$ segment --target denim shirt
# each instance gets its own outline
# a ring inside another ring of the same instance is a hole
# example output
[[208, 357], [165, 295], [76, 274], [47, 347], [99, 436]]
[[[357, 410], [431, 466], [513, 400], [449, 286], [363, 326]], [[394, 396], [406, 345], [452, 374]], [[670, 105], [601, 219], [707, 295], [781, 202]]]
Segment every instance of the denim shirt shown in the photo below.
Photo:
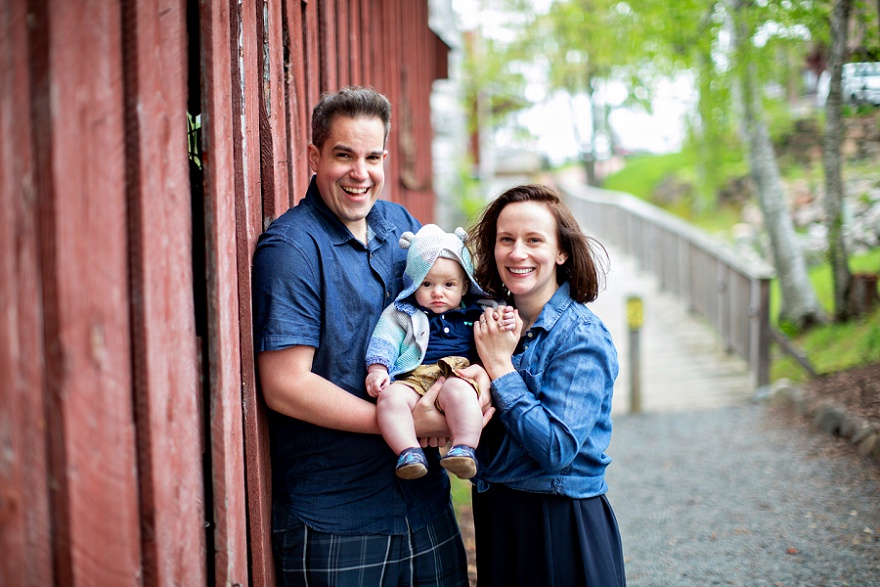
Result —
[[[401, 289], [407, 252], [398, 245], [403, 231], [418, 231], [419, 223], [401, 205], [378, 200], [367, 217], [370, 237], [368, 247], [358, 241], [325, 205], [313, 180], [304, 200], [274, 221], [258, 242], [253, 264], [254, 348], [259, 352], [304, 345], [316, 348], [311, 371], [358, 397], [371, 401], [365, 389], [366, 370], [363, 359], [371, 332], [383, 308], [396, 298]], [[449, 480], [438, 462], [437, 450], [426, 451], [430, 464], [429, 475], [414, 481], [399, 481], [394, 472], [396, 457], [380, 435], [357, 434], [313, 425], [270, 410], [270, 441], [274, 499], [288, 506], [304, 523], [317, 530], [337, 534], [400, 534], [424, 527], [449, 505]]]
[[568, 282], [560, 286], [527, 333], [512, 360], [516, 372], [506, 374], [492, 381], [491, 390], [501, 424], [499, 436], [491, 449], [480, 448], [481, 470], [478, 476], [477, 488], [484, 491], [491, 483], [499, 483], [518, 490], [583, 498], [604, 494], [607, 490], [604, 473], [611, 460], [605, 453], [611, 437], [611, 413], [613, 385], [618, 372], [618, 356], [609, 332], [599, 318], [583, 304], [575, 302], [569, 295]]

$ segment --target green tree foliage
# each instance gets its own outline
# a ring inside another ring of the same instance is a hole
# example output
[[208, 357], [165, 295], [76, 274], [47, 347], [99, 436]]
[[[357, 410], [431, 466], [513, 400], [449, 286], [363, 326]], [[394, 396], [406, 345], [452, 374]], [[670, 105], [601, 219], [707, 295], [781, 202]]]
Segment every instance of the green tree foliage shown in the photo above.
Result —
[[[698, 98], [697, 107], [688, 119], [687, 147], [700, 154], [694, 205], [698, 213], [716, 207], [724, 176], [720, 167], [731, 159], [730, 150], [739, 151], [749, 165], [774, 250], [774, 263], [783, 283], [783, 317], [796, 326], [805, 326], [823, 318], [804, 273], [803, 256], [796, 244], [782, 193], [779, 170], [769, 139], [766, 107], [771, 101], [792, 102], [802, 94], [803, 66], [808, 54], [825, 56], [832, 45], [831, 14], [838, 0], [681, 0], [671, 3], [666, 0], [553, 0], [547, 13], [524, 16], [515, 42], [505, 45], [502, 60], [511, 71], [522, 71], [530, 65], [544, 69], [551, 88], [588, 96], [591, 104], [594, 136], [583, 142], [596, 148], [596, 131], [607, 131], [608, 109], [596, 97], [597, 91], [611, 81], [624, 81], [629, 91], [626, 106], [639, 104], [650, 111], [652, 91], [660, 77], [672, 78], [685, 72], [692, 77]], [[880, 0], [851, 0], [855, 38], [861, 42], [853, 57], [877, 59], [878, 20], [875, 6]], [[530, 4], [527, 0], [495, 0], [520, 14], [529, 14]], [[585, 152], [585, 161], [595, 161], [595, 153]], [[593, 178], [588, 164], [588, 180]]]
[[481, 115], [469, 117], [472, 131], [476, 131], [477, 124], [487, 125], [491, 128], [499, 126], [512, 113], [532, 105], [524, 98], [526, 81], [522, 73], [511, 67], [511, 61], [505, 45], [499, 41], [474, 35], [465, 39], [468, 47], [463, 65], [463, 98], [468, 108], [485, 107]]

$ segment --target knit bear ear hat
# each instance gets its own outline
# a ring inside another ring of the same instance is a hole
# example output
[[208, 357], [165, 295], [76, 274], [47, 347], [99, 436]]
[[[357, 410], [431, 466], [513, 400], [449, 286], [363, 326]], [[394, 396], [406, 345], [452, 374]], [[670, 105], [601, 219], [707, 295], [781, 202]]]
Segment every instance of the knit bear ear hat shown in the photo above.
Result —
[[470, 282], [469, 294], [484, 297], [488, 294], [475, 282], [473, 275], [473, 264], [470, 253], [464, 245], [467, 235], [464, 229], [460, 227], [456, 228], [454, 233], [447, 233], [438, 226], [433, 224], [426, 224], [415, 234], [408, 231], [402, 234], [399, 243], [402, 248], [407, 250], [407, 263], [404, 275], [404, 287], [397, 299], [401, 300], [410, 296], [422, 282], [436, 260], [441, 257], [457, 261], [464, 269]]

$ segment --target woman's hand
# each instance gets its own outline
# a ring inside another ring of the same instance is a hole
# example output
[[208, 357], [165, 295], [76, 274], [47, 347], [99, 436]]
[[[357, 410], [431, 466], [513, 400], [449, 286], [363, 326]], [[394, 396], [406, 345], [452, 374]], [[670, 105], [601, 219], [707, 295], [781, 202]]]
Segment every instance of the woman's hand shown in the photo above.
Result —
[[[493, 380], [507, 373], [515, 371], [511, 359], [519, 340], [519, 335], [523, 324], [517, 310], [507, 307], [496, 310], [488, 309], [474, 326], [475, 342], [481, 361], [489, 376]], [[513, 315], [513, 329], [510, 328], [508, 314], [512, 311]]]
[[[511, 306], [498, 307], [497, 311], [492, 313], [493, 319], [498, 320], [499, 328], [504, 331], [518, 331], [517, 320], [518, 315], [515, 309]], [[521, 321], [518, 325], [521, 326]]]

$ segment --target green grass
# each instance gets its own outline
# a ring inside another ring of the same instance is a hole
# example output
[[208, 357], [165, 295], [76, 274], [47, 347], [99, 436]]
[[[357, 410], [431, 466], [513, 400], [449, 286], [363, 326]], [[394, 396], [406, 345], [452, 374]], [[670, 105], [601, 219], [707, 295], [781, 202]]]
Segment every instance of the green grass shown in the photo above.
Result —
[[[849, 322], [840, 324], [827, 324], [813, 328], [795, 338], [795, 344], [807, 358], [819, 374], [828, 374], [864, 365], [880, 362], [880, 307], [871, 313]], [[771, 380], [786, 378], [796, 382], [804, 382], [810, 377], [795, 360], [774, 347], [774, 352], [771, 368]]]
[[[862, 365], [880, 362], [880, 308], [876, 308], [872, 313], [843, 324], [830, 323], [814, 327], [794, 337], [794, 342], [805, 355], [818, 373], [826, 374]], [[833, 312], [833, 284], [830, 266], [824, 263], [809, 270], [810, 277], [820, 302], [830, 316]], [[778, 352], [773, 358], [771, 369], [771, 380], [787, 378], [796, 382], [803, 382], [809, 377], [793, 358]], [[855, 255], [850, 258], [850, 269], [852, 273], [870, 273], [877, 274], [880, 270], [880, 248], [863, 255]], [[771, 284], [771, 319], [775, 324], [778, 314], [780, 296], [778, 282], [774, 280]]]
[[471, 506], [471, 492], [472, 482], [461, 479], [454, 475], [450, 474], [451, 490], [452, 499], [456, 514], [459, 520], [461, 519], [461, 514], [460, 510], [462, 506]]
[[469, 481], [461, 479], [454, 475], [450, 474], [449, 477], [451, 482], [453, 502], [462, 503], [470, 504], [472, 483]]
[[[678, 201], [658, 204], [652, 200], [655, 188], [667, 179], [674, 178], [682, 184], [695, 185], [696, 181], [693, 170], [696, 166], [695, 153], [689, 149], [678, 153], [659, 155], [643, 155], [628, 159], [624, 169], [606, 178], [602, 187], [606, 189], [627, 193], [660, 206], [667, 211], [701, 228], [710, 234], [726, 233], [732, 225], [740, 222], [741, 212], [740, 207], [731, 205], [714, 206], [709, 210], [699, 214], [699, 207], [695, 202], [696, 195], [692, 192]], [[730, 177], [746, 174], [741, 159], [728, 155], [731, 161], [724, 161], [723, 172]]]
[[664, 206], [665, 210], [697, 226], [712, 236], [718, 235], [723, 240], [730, 240], [730, 228], [741, 221], [741, 209], [733, 206], [721, 206], [712, 210], [711, 213], [696, 216], [691, 206], [686, 203]]
[[686, 154], [680, 153], [673, 154], [636, 156], [627, 160], [625, 169], [608, 177], [602, 185], [606, 189], [628, 193], [645, 200], [649, 200], [656, 186], [664, 179], [679, 170], [692, 165]]

